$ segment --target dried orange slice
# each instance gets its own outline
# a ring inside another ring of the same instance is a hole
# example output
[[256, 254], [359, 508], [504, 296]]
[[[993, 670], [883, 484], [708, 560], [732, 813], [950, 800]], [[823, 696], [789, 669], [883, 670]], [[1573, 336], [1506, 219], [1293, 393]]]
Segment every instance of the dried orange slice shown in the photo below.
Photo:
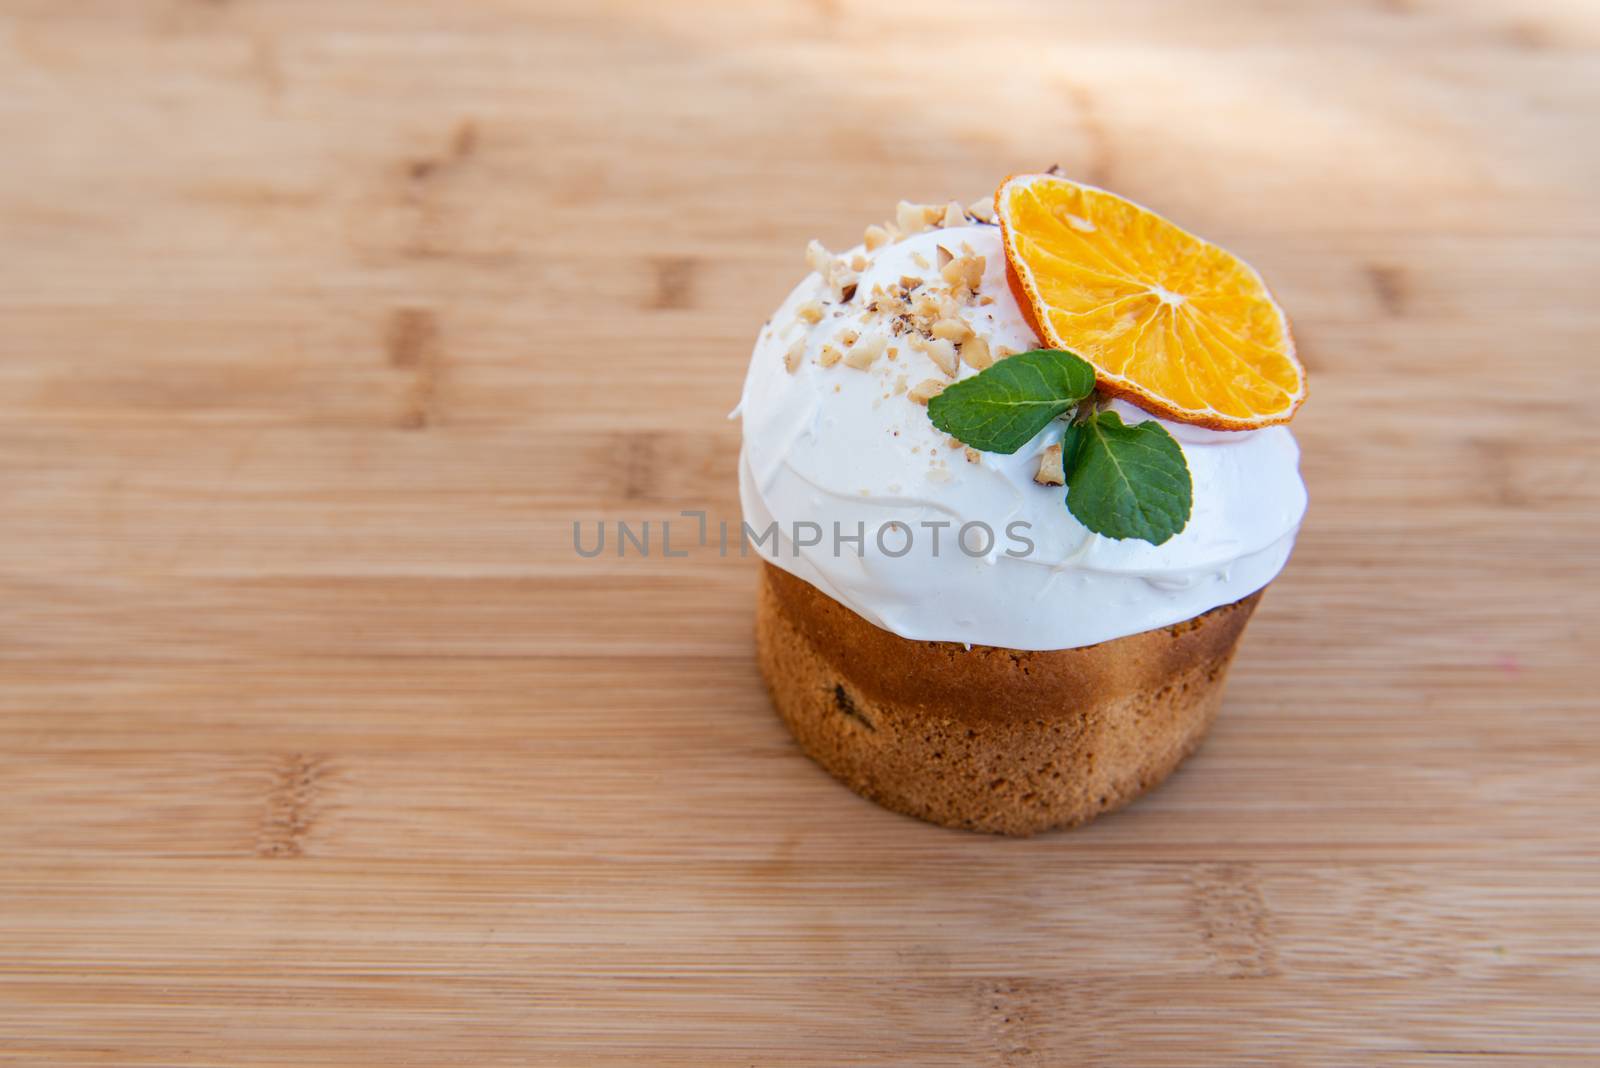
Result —
[[1036, 174], [1009, 177], [995, 193], [996, 216], [1001, 226], [1010, 284], [1025, 315], [1044, 343], [1076, 353], [1095, 366], [1100, 391], [1128, 399], [1162, 417], [1217, 429], [1244, 430], [1287, 422], [1306, 395], [1305, 371], [1297, 359], [1288, 321], [1256, 271], [1237, 257], [1144, 208], [1111, 193], [1054, 175]]

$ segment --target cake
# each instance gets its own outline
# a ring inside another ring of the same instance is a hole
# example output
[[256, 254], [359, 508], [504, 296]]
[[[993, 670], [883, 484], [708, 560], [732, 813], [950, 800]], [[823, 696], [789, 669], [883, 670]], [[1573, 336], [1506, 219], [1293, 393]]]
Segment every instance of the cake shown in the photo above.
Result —
[[893, 221], [868, 227], [861, 244], [836, 255], [814, 241], [805, 253], [811, 269], [758, 334], [738, 410], [744, 432], [738, 472], [746, 538], [762, 558], [756, 621], [758, 662], [777, 711], [805, 753], [852, 789], [885, 807], [945, 826], [1016, 835], [1081, 824], [1154, 788], [1196, 749], [1218, 711], [1228, 667], [1261, 593], [1285, 565], [1307, 503], [1294, 438], [1285, 424], [1305, 395], [1286, 321], [1249, 267], [1134, 204], [1052, 175], [1007, 180], [992, 204], [900, 205]]

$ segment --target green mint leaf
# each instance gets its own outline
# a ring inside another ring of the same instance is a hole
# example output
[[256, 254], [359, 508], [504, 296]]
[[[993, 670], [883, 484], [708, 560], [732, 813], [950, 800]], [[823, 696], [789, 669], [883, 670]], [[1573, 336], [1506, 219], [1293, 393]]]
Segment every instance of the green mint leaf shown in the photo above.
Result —
[[1103, 411], [1074, 425], [1066, 437], [1073, 450], [1063, 452], [1067, 463], [1067, 508], [1090, 531], [1116, 539], [1137, 538], [1158, 546], [1186, 527], [1192, 508], [1192, 482], [1181, 448], [1166, 430], [1154, 420], [1127, 427], [1115, 412]]
[[1075, 355], [1062, 350], [1035, 350], [1003, 358], [978, 374], [951, 385], [928, 402], [929, 416], [934, 425], [967, 445], [986, 452], [1009, 454], [1017, 451], [1049, 423], [1091, 393], [1096, 382], [1092, 366]]

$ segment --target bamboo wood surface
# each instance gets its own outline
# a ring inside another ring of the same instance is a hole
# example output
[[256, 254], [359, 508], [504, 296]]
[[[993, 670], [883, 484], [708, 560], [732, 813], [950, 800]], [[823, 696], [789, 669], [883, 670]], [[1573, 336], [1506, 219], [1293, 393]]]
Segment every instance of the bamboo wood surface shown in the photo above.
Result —
[[[0, 1062], [31, 1065], [798, 1065], [1590, 1064], [1600, 1055], [1600, 538], [1600, 304], [1600, 11], [1578, 2], [1388, 0], [1364, 4], [702, 3], [379, 0], [8, 0], [0, 20]], [[1072, 834], [1011, 842], [925, 827], [864, 803], [801, 757], [769, 708], [752, 660], [753, 562], [697, 549], [684, 559], [578, 558], [572, 522], [737, 517], [733, 407], [753, 334], [799, 273], [806, 238], [842, 246], [901, 199], [976, 198], [1005, 174], [1050, 163], [1153, 205], [1255, 262], [1293, 316], [1313, 387], [1296, 425], [1313, 505], [1297, 550], [1248, 632], [1219, 725], [1198, 757], [1146, 801]]]

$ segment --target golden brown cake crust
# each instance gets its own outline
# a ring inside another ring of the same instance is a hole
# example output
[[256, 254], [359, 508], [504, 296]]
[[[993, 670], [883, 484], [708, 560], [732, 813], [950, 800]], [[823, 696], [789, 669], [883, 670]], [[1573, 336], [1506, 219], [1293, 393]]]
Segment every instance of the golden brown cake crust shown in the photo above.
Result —
[[851, 788], [889, 808], [946, 826], [1015, 835], [1080, 824], [1127, 802], [1162, 781], [1199, 744], [1220, 703], [1224, 675], [1260, 592], [1178, 624], [1078, 649], [1030, 651], [904, 639], [882, 630], [801, 580], [763, 561], [757, 618], [758, 659], [777, 709], [807, 754]]

